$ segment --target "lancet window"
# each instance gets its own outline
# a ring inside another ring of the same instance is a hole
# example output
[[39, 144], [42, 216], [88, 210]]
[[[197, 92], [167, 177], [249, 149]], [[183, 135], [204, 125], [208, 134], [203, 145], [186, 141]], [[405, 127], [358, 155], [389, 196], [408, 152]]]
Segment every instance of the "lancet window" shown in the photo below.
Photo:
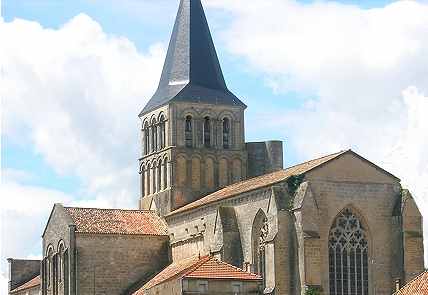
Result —
[[329, 275], [330, 295], [368, 295], [368, 243], [366, 231], [357, 216], [353, 213], [351, 209], [347, 208], [341, 212], [334, 222], [330, 230], [329, 237]]

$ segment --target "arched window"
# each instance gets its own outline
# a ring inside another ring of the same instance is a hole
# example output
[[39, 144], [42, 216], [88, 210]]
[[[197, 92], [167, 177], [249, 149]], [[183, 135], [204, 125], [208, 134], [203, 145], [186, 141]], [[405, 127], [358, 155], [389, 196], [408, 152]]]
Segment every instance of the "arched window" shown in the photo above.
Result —
[[53, 273], [53, 248], [50, 246], [47, 252], [47, 264], [46, 269], [47, 283], [48, 287], [52, 285], [51, 284]]
[[156, 193], [157, 176], [156, 170], [157, 164], [158, 163], [154, 162], [152, 163], [151, 172], [151, 182], [152, 180], [151, 188], [151, 192], [152, 194]]
[[266, 270], [265, 247], [265, 243], [269, 230], [268, 224], [268, 220], [265, 214], [262, 210], [259, 210], [254, 220], [252, 228], [252, 235], [253, 257], [253, 268], [254, 272], [262, 276], [264, 285], [265, 285], [266, 275], [265, 277]]
[[58, 280], [60, 283], [63, 282], [64, 270], [64, 246], [62, 242], [61, 242], [59, 246], [58, 253], [58, 271], [57, 269], [58, 276]]
[[151, 142], [152, 140], [151, 152], [155, 152], [157, 149], [157, 140], [158, 142], [157, 133], [157, 127], [156, 122], [157, 121], [153, 120], [151, 126], [151, 136], [152, 134]]
[[368, 295], [368, 244], [366, 232], [357, 216], [348, 208], [343, 210], [335, 220], [330, 230], [329, 237], [329, 273], [330, 295]]
[[147, 174], [146, 176], [147, 172], [146, 167], [142, 166], [141, 171], [141, 196], [145, 196], [146, 194], [146, 182]]
[[168, 182], [168, 160], [166, 157], [163, 162], [163, 189], [165, 190], [167, 188]]
[[145, 122], [144, 129], [144, 153], [145, 155], [149, 154], [150, 150], [150, 131], [149, 126], [147, 122]]
[[228, 118], [224, 118], [223, 121], [223, 148], [225, 149], [229, 149], [230, 147], [230, 121]]
[[166, 136], [165, 119], [163, 115], [160, 118], [160, 124], [159, 122], [160, 132], [160, 140], [159, 138], [160, 143], [160, 147], [161, 149], [165, 148], [166, 144]]
[[162, 163], [160, 159], [158, 163], [156, 170], [157, 168], [157, 179], [156, 190], [159, 191], [162, 189], [161, 174], [162, 176]]
[[153, 177], [152, 174], [150, 163], [147, 164], [146, 173], [146, 184], [145, 188], [146, 192], [146, 195], [150, 195], [152, 193], [151, 188], [151, 177]]
[[192, 147], [193, 145], [193, 127], [192, 118], [189, 114], [189, 116], [186, 116], [185, 123], [185, 143], [186, 147]]
[[209, 117], [205, 117], [204, 119], [203, 132], [204, 146], [207, 147], [211, 147], [211, 122]]

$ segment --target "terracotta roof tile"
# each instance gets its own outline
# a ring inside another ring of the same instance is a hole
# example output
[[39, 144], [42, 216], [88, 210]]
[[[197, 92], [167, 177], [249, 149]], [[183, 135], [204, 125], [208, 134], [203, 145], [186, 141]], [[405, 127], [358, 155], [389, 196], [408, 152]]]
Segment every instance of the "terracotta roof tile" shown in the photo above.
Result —
[[394, 294], [395, 295], [428, 295], [428, 271], [424, 271], [419, 275]]
[[14, 289], [10, 292], [11, 294], [16, 293], [20, 291], [22, 291], [33, 288], [38, 287], [40, 286], [41, 282], [40, 275], [37, 276], [30, 280], [18, 287]]
[[135, 295], [141, 295], [145, 294], [144, 291], [175, 278], [192, 278], [215, 279], [246, 280], [261, 280], [262, 278], [255, 274], [248, 273], [238, 268], [224, 262], [219, 261], [210, 256], [205, 256], [200, 258], [197, 256], [187, 258], [182, 260], [173, 262], [137, 291], [132, 294]]
[[215, 202], [246, 192], [274, 184], [285, 180], [293, 175], [298, 175], [309, 171], [347, 152], [348, 151], [343, 151], [336, 153], [312, 160], [281, 170], [239, 182], [228, 186], [180, 208], [166, 215], [169, 216]]
[[227, 263], [212, 258], [202, 263], [187, 273], [184, 277], [187, 278], [212, 279], [225, 279], [242, 280], [240, 281], [249, 280], [261, 280], [262, 278], [258, 275], [251, 273], [246, 272], [241, 269]]
[[153, 211], [137, 210], [107, 209], [84, 208], [64, 207], [64, 208], [70, 215], [76, 227], [76, 232], [83, 233], [119, 234], [134, 235], [167, 235], [167, 226], [163, 220]]

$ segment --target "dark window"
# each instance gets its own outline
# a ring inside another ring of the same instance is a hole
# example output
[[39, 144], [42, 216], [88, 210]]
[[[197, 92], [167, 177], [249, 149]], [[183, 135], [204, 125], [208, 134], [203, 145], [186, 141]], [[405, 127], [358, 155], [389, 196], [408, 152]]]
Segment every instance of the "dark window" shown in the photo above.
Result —
[[223, 148], [225, 149], [229, 149], [230, 147], [230, 122], [228, 118], [224, 118], [223, 121]]
[[187, 116], [185, 122], [185, 143], [186, 147], [192, 147], [193, 145], [193, 129], [192, 118], [191, 116]]
[[204, 142], [204, 146], [206, 147], [210, 147], [211, 145], [211, 122], [209, 117], [205, 117], [204, 120], [203, 130]]
[[163, 116], [160, 119], [160, 125], [159, 123], [160, 129], [160, 140], [159, 138], [160, 143], [160, 147], [161, 149], [165, 148], [166, 144], [166, 135], [165, 120]]
[[165, 158], [163, 164], [163, 189], [166, 189], [167, 188], [168, 172], [168, 162], [167, 158]]
[[150, 130], [148, 125], [147, 122], [144, 126], [144, 153], [145, 155], [149, 154], [150, 150], [149, 148], [150, 144]]
[[157, 126], [155, 121], [152, 121], [151, 131], [152, 137], [152, 142], [151, 151], [154, 152], [157, 150], [158, 139], [157, 132]]
[[356, 216], [350, 209], [345, 209], [335, 220], [329, 234], [329, 273], [330, 295], [368, 295], [368, 244], [365, 230]]

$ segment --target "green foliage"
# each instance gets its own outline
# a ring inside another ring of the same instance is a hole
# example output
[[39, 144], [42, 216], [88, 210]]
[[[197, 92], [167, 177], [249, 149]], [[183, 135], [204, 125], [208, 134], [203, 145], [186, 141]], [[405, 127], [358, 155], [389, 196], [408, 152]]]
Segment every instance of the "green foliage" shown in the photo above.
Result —
[[287, 183], [289, 195], [290, 198], [287, 201], [286, 209], [292, 209], [294, 205], [294, 202], [295, 194], [298, 188], [303, 181], [304, 177], [304, 174], [299, 174], [301, 175], [294, 175], [290, 176], [287, 180]]
[[305, 295], [320, 295], [321, 293], [321, 288], [317, 286], [307, 286], [306, 288]]
[[288, 190], [290, 194], [290, 195], [294, 195], [296, 191], [300, 185], [303, 181], [304, 177], [304, 174], [299, 174], [301, 175], [294, 175], [290, 176], [287, 180]]

